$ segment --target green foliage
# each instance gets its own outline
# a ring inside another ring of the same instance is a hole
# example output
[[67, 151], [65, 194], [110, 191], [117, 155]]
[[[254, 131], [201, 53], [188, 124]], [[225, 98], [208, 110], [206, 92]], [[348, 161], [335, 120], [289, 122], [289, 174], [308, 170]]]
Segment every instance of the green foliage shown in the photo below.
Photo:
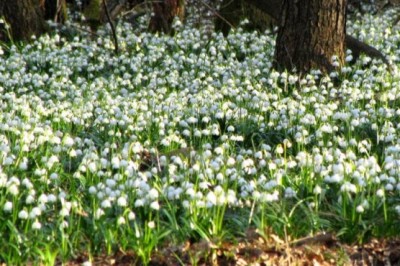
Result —
[[[389, 76], [381, 65], [372, 62], [370, 68], [363, 69], [363, 61], [353, 66], [345, 66], [342, 72], [323, 77], [317, 70], [303, 77], [287, 73], [280, 73], [270, 70], [274, 39], [270, 36], [236, 30], [226, 37], [215, 33], [206, 38], [199, 30], [188, 27], [179, 28], [174, 36], [154, 35], [147, 33], [136, 34], [122, 23], [118, 28], [122, 48], [127, 53], [114, 56], [111, 41], [101, 28], [97, 39], [82, 34], [69, 39], [56, 34], [39, 38], [31, 44], [17, 48], [13, 46], [0, 61], [0, 261], [11, 265], [64, 263], [85, 253], [88, 261], [101, 254], [114, 255], [117, 251], [134, 253], [138, 264], [150, 264], [155, 250], [180, 245], [188, 241], [193, 245], [206, 243], [206, 249], [189, 254], [193, 265], [201, 263], [200, 256], [215, 262], [217, 248], [227, 241], [234, 242], [254, 228], [265, 238], [271, 233], [287, 240], [312, 235], [324, 231], [338, 235], [342, 240], [351, 243], [362, 243], [373, 237], [398, 236], [400, 204], [399, 195], [399, 134], [397, 126], [400, 117], [398, 100], [400, 79], [398, 74]], [[397, 30], [377, 36], [398, 65], [394, 43], [399, 39]], [[351, 31], [366, 34], [356, 21]], [[384, 23], [374, 23], [379, 26], [390, 27]], [[379, 18], [368, 17], [372, 22]]]

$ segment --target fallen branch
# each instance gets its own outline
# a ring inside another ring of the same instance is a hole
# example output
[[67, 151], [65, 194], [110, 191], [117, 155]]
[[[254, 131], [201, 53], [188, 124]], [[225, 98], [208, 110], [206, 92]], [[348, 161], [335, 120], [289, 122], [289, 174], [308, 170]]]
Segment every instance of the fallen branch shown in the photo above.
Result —
[[319, 234], [311, 237], [307, 237], [296, 240], [290, 243], [290, 246], [293, 247], [305, 245], [315, 244], [319, 244], [326, 243], [324, 244], [332, 243], [337, 240], [335, 238], [332, 234], [328, 233], [323, 233], [325, 234]]

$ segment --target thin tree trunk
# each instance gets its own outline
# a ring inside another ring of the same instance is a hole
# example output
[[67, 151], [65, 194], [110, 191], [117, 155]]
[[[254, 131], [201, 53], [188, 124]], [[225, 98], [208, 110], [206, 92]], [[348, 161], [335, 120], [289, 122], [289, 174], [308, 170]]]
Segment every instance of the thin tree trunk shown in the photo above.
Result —
[[332, 61], [333, 56], [337, 56], [339, 64], [343, 63], [344, 54], [345, 32], [345, 22], [346, 0], [284, 0], [281, 12], [281, 19], [276, 44], [274, 67], [278, 69], [296, 70], [301, 73], [307, 72], [312, 69], [319, 69], [325, 72], [332, 71], [335, 67]]
[[45, 2], [45, 19], [60, 23], [64, 23], [67, 18], [67, 9], [66, 0], [44, 0]]

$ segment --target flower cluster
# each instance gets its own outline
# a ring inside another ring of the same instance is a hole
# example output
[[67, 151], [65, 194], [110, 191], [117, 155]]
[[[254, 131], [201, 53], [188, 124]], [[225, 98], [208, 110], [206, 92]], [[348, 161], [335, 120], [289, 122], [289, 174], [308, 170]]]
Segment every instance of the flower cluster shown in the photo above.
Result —
[[[20, 232], [30, 228], [50, 239], [58, 237], [57, 229], [67, 234], [67, 228], [76, 227], [97, 232], [98, 228], [118, 225], [117, 234], [130, 234], [140, 237], [169, 223], [164, 212], [177, 213], [188, 220], [225, 209], [235, 211], [253, 208], [257, 212], [270, 205], [292, 206], [305, 200], [311, 209], [331, 211], [334, 204], [342, 204], [344, 211], [350, 208], [359, 216], [383, 208], [385, 216], [400, 213], [399, 195], [400, 191], [400, 73], [388, 73], [385, 66], [363, 56], [355, 66], [345, 66], [340, 73], [329, 76], [315, 70], [303, 77], [271, 70], [274, 40], [271, 35], [233, 31], [226, 39], [216, 32], [206, 37], [198, 29], [182, 26], [174, 36], [162, 36], [145, 33], [136, 34], [124, 23], [118, 29], [123, 54], [113, 55], [113, 43], [105, 33], [100, 31], [97, 41], [82, 35], [69, 40], [59, 35], [44, 36], [21, 48], [11, 47], [7, 56], [0, 57], [0, 201], [1, 223], [12, 222]], [[357, 21], [349, 25], [349, 32], [385, 51], [394, 65], [399, 63], [400, 31], [392, 30], [384, 19], [371, 17], [362, 25]]]

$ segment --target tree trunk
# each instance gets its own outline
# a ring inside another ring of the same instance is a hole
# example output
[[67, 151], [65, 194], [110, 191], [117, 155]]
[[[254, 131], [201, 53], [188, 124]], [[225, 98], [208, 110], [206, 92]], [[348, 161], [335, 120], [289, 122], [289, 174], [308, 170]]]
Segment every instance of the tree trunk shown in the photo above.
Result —
[[33, 35], [39, 35], [43, 33], [46, 29], [46, 24], [44, 19], [43, 6], [44, 2], [40, 0], [17, 0], [13, 1], [9, 0], [3, 0], [0, 6], [0, 16], [4, 18], [6, 22], [10, 27], [8, 30], [5, 28], [0, 29], [0, 39], [4, 41], [26, 41], [30, 40]]
[[161, 1], [153, 1], [153, 10], [154, 14], [151, 19], [149, 26], [149, 30], [153, 32], [157, 32], [172, 33], [172, 22], [176, 16], [183, 20], [184, 14], [185, 0], [163, 0]]
[[274, 67], [280, 70], [295, 70], [301, 73], [305, 73], [312, 69], [319, 69], [325, 72], [332, 71], [335, 67], [332, 61], [332, 56], [338, 56], [339, 65], [343, 63], [344, 55], [345, 27], [345, 20], [346, 0], [284, 0], [281, 11], [281, 19], [276, 43]]

